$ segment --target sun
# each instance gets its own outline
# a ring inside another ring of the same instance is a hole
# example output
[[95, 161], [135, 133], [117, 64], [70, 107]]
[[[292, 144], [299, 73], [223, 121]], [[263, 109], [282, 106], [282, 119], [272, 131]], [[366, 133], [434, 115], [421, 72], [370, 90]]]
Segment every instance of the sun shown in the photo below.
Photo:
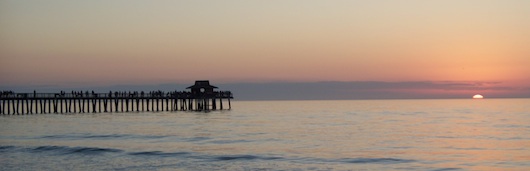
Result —
[[477, 94], [473, 96], [473, 99], [482, 99], [485, 97], [481, 96], [483, 95]]

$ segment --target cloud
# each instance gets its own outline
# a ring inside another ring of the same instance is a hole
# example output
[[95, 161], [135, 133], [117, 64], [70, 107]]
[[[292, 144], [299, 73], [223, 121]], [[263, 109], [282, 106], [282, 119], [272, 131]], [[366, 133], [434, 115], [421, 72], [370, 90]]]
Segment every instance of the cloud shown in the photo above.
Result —
[[[442, 98], [468, 98], [473, 94], [479, 92], [490, 92], [489, 97], [530, 97], [530, 88], [511, 87], [505, 86], [500, 82], [460, 81], [420, 81], [398, 82], [364, 81], [340, 82], [329, 81], [327, 82], [280, 82], [258, 83], [235, 83], [217, 84], [213, 81], [212, 84], [217, 86], [222, 90], [228, 90], [232, 91], [238, 100], [330, 100], [353, 99], [419, 99]], [[81, 90], [86, 91], [106, 92], [111, 91], [151, 91], [155, 90], [170, 91], [181, 91], [193, 83], [187, 84], [181, 84], [169, 83], [167, 84], [139, 85], [121, 85], [90, 87], [63, 87], [50, 85], [38, 86], [20, 86], [0, 87], [0, 90], [13, 90], [17, 92], [31, 92], [36, 89], [39, 92], [57, 92], [63, 90], [68, 92], [72, 90], [77, 91]]]
[[471, 82], [447, 81], [439, 82], [423, 81], [401, 82], [356, 81], [354, 82], [312, 82], [284, 83], [280, 82], [276, 83], [252, 83], [230, 84], [220, 86], [231, 90], [240, 98], [254, 100], [306, 100], [311, 99], [315, 100], [338, 99], [404, 99], [427, 98], [468, 98], [471, 93], [478, 91], [516, 91], [517, 88], [502, 86], [500, 82]]

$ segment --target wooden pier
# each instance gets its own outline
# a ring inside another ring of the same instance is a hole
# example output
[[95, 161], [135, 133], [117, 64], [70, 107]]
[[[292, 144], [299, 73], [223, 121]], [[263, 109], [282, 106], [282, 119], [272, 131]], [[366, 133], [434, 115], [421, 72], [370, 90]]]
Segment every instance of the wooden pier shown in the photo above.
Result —
[[223, 101], [227, 101], [228, 105], [227, 109], [231, 109], [231, 104], [230, 99], [234, 99], [231, 91], [212, 91], [217, 87], [209, 85], [209, 81], [196, 81], [195, 85], [188, 87], [192, 91], [177, 91], [165, 92], [161, 91], [141, 92], [136, 91], [100, 93], [90, 92], [77, 92], [73, 91], [68, 93], [62, 91], [59, 93], [16, 93], [9, 91], [2, 91], [0, 95], [0, 114], [7, 115], [35, 114], [58, 113], [85, 113], [118, 112], [173, 111], [199, 111], [222, 110], [226, 108], [223, 105]]

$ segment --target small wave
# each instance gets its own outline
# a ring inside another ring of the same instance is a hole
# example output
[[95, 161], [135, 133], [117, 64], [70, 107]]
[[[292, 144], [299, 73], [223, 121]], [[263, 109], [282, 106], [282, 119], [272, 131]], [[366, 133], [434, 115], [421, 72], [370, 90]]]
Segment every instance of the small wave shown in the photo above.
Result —
[[183, 140], [186, 142], [195, 142], [207, 140], [212, 139], [208, 137], [194, 137], [192, 138], [187, 138]]
[[337, 161], [345, 163], [365, 164], [375, 163], [382, 164], [391, 164], [406, 163], [415, 162], [415, 160], [400, 159], [392, 158], [344, 158]]
[[77, 148], [73, 148], [69, 150], [70, 153], [75, 154], [79, 153], [82, 154], [94, 154], [107, 153], [111, 152], [110, 153], [122, 152], [123, 150], [116, 149], [104, 148], [97, 148], [83, 147], [79, 147]]
[[143, 152], [134, 152], [128, 153], [129, 155], [136, 156], [142, 156], [163, 157], [182, 157], [201, 160], [214, 161], [219, 161], [240, 160], [270, 160], [283, 159], [280, 157], [268, 157], [264, 156], [248, 155], [207, 155], [195, 154], [187, 152], [173, 152], [151, 151], [145, 151]]
[[244, 143], [251, 142], [253, 141], [243, 140], [217, 140], [213, 141], [209, 141], [208, 143], [219, 144], [225, 144], [240, 143]]
[[13, 146], [0, 146], [0, 153], [1, 151], [5, 151], [16, 148]]
[[435, 171], [450, 171], [459, 170], [463, 170], [460, 168], [443, 168], [439, 169], [432, 170]]
[[87, 154], [91, 155], [98, 154], [107, 153], [122, 152], [123, 150], [107, 148], [87, 147], [76, 147], [56, 146], [41, 146], [30, 149], [30, 151], [35, 153], [48, 152], [57, 152], [61, 154]]
[[38, 138], [47, 139], [64, 139], [69, 138], [68, 136], [60, 135], [51, 135], [47, 136], [43, 136]]
[[127, 137], [127, 135], [112, 134], [110, 135], [91, 135], [82, 137], [80, 138], [96, 139], [107, 139], [120, 138]]
[[58, 151], [63, 150], [68, 148], [69, 147], [57, 146], [41, 146], [31, 149], [32, 152], [37, 152], [52, 151]]
[[[350, 158], [334, 159], [312, 158], [303, 157], [301, 158], [296, 157], [292, 158], [276, 157], [267, 156], [251, 155], [225, 155], [221, 156], [213, 156], [203, 157], [205, 156], [199, 157], [198, 155], [197, 159], [212, 159], [215, 161], [220, 161], [243, 160], [279, 160], [299, 162], [323, 163], [334, 163], [338, 162], [340, 163], [361, 164], [398, 164], [405, 163], [416, 162], [416, 160], [401, 159], [393, 158]], [[194, 156], [189, 156], [192, 157]]]
[[179, 156], [188, 155], [191, 153], [185, 152], [176, 152], [170, 153], [158, 151], [147, 151], [145, 152], [136, 152], [128, 153], [129, 155], [140, 156], [150, 156], [167, 157], [172, 157]]
[[215, 158], [218, 160], [250, 160], [259, 158], [257, 156], [249, 155], [238, 155], [236, 156], [220, 156]]
[[84, 134], [80, 135], [53, 135], [43, 136], [39, 138], [48, 139], [104, 139], [121, 138], [126, 137], [126, 135], [113, 134], [109, 135], [87, 135]]
[[395, 146], [397, 147], [392, 147], [390, 148], [397, 149], [411, 149], [415, 147], [407, 146]]
[[39, 138], [46, 139], [75, 139], [73, 140], [82, 139], [98, 139], [102, 140], [113, 139], [155, 139], [164, 138], [168, 136], [163, 136], [143, 135], [139, 135], [119, 134], [100, 135], [86, 134], [82, 134], [78, 135], [74, 134], [75, 135], [52, 135], [39, 137]]
[[216, 160], [222, 161], [233, 160], [272, 160], [283, 159], [280, 157], [266, 157], [251, 155], [228, 155], [226, 156], [218, 156], [213, 158]]
[[456, 147], [448, 147], [449, 149], [462, 150], [487, 150], [487, 148], [483, 148], [471, 147], [466, 148]]

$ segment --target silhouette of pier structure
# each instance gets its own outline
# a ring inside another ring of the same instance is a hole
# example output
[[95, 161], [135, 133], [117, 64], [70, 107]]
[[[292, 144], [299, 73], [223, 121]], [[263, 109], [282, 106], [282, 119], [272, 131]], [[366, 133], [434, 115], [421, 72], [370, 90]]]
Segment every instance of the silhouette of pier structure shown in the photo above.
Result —
[[114, 92], [102, 93], [75, 91], [68, 93], [62, 91], [59, 93], [38, 93], [34, 91], [33, 93], [17, 93], [10, 91], [0, 91], [0, 114], [7, 115], [35, 114], [58, 113], [90, 113], [115, 112], [174, 111], [199, 111], [222, 110], [226, 108], [223, 105], [223, 101], [228, 101], [228, 109], [232, 109], [230, 99], [234, 99], [231, 91], [214, 91], [217, 87], [210, 85], [206, 79], [201, 81], [196, 81], [194, 85], [187, 87], [192, 91], [173, 91], [169, 92], [157, 91], [144, 92], [132, 91], [122, 92], [118, 91]]

